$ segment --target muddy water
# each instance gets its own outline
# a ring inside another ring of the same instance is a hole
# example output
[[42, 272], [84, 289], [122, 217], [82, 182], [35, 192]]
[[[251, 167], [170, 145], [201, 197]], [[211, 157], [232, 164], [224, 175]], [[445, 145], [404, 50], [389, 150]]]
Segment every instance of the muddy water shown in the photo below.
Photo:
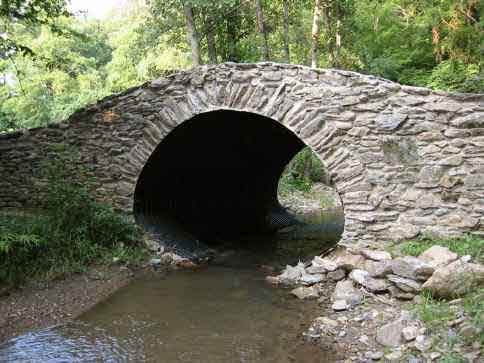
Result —
[[[259, 265], [278, 265], [311, 255], [332, 243], [333, 235], [341, 229], [341, 214], [305, 216], [312, 224], [285, 231], [275, 239], [251, 237], [251, 244], [242, 244], [242, 248], [227, 248], [215, 263], [196, 271], [152, 272], [143, 275], [82, 316], [74, 323], [30, 333], [12, 340], [0, 347], [0, 362], [205, 362], [209, 363], [224, 362], [332, 362], [332, 356], [314, 346], [303, 344], [300, 334], [305, 328], [304, 324], [319, 315], [317, 302], [300, 302], [290, 296], [286, 290], [271, 287], [264, 280], [266, 273]], [[319, 239], [315, 225], [320, 225]]]

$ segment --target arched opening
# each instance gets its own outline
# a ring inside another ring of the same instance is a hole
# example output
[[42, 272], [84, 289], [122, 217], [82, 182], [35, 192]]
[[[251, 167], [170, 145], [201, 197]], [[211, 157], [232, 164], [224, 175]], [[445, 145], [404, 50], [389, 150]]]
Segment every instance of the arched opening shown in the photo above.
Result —
[[278, 203], [278, 182], [287, 164], [305, 145], [294, 133], [279, 123], [267, 117], [245, 112], [221, 110], [200, 114], [178, 126], [160, 143], [148, 160], [138, 180], [135, 193], [134, 212], [136, 220], [149, 231], [157, 235], [163, 244], [191, 251], [206, 243], [211, 244], [235, 236], [270, 233], [296, 223], [295, 217]]

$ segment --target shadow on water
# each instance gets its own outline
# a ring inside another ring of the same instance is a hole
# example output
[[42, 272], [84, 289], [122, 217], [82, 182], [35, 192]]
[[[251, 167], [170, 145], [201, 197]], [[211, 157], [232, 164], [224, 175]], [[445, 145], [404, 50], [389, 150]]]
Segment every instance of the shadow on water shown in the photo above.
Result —
[[265, 281], [265, 273], [253, 267], [261, 264], [278, 266], [311, 256], [333, 245], [341, 235], [343, 216], [338, 212], [300, 216], [300, 223], [282, 230], [268, 240], [267, 236], [247, 236], [234, 244], [220, 244], [220, 256], [213, 263], [197, 271], [147, 272], [83, 315], [74, 323], [30, 333], [14, 339], [0, 347], [0, 362], [205, 362], [210, 363], [225, 362], [267, 362], [288, 363], [292, 362], [313, 363], [333, 362], [332, 357], [318, 347], [301, 343], [300, 334], [306, 328], [300, 323], [306, 323], [319, 315], [317, 302], [301, 303], [289, 295], [286, 290], [271, 287]]

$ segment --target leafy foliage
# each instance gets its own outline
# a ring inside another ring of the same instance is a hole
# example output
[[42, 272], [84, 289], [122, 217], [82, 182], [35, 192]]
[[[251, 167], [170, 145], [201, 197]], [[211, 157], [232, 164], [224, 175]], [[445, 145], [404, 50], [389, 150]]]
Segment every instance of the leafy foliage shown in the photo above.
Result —
[[136, 243], [140, 237], [140, 232], [137, 227], [110, 207], [94, 200], [89, 191], [91, 184], [87, 177], [74, 181], [65, 166], [75, 161], [76, 155], [61, 153], [47, 168], [48, 191], [46, 197], [45, 209], [41, 215], [16, 215], [11, 213], [0, 215], [0, 282], [14, 283], [31, 276], [56, 275], [81, 270], [88, 264], [107, 255], [111, 256], [115, 250], [127, 260], [127, 255], [136, 255], [139, 248]]
[[306, 147], [296, 155], [286, 167], [279, 181], [279, 193], [289, 193], [295, 190], [306, 193], [310, 191], [314, 182], [322, 181], [325, 177], [325, 169], [322, 163], [309, 147]]
[[[4, 49], [0, 61], [0, 131], [44, 125], [64, 119], [77, 109], [114, 92], [119, 92], [148, 80], [162, 76], [168, 70], [189, 68], [191, 63], [183, 3], [192, 8], [203, 62], [219, 61], [254, 62], [261, 60], [259, 35], [255, 21], [255, 2], [236, 0], [209, 1], [205, 0], [152, 0], [148, 1], [126, 0], [124, 8], [112, 12], [108, 18], [98, 21], [69, 16], [63, 0], [4, 0], [0, 8], [0, 48]], [[320, 64], [324, 67], [336, 67], [381, 76], [401, 83], [459, 92], [484, 92], [484, 2], [476, 0], [411, 1], [407, 0], [325, 0], [319, 43]], [[295, 0], [289, 2], [288, 34], [291, 63], [310, 64], [311, 29], [314, 0]], [[283, 0], [262, 0], [271, 60], [285, 62]], [[8, 42], [19, 45], [9, 49]]]

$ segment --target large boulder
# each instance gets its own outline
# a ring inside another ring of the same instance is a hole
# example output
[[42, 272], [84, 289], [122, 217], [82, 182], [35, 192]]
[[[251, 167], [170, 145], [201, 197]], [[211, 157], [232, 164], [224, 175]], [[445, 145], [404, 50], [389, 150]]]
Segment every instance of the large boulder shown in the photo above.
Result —
[[445, 266], [457, 260], [459, 256], [448, 249], [448, 248], [436, 245], [431, 247], [422, 253], [419, 257], [419, 259], [427, 263], [432, 267], [436, 269], [440, 267]]
[[417, 280], [421, 280], [425, 281], [432, 275], [435, 269], [431, 266], [425, 262], [415, 257], [409, 256], [399, 258], [392, 260], [392, 270], [394, 274], [404, 277]]
[[484, 266], [479, 264], [472, 263], [468, 263], [458, 260], [448, 265], [438, 268], [427, 282], [425, 282], [422, 288], [430, 291], [435, 297], [446, 298], [452, 298], [464, 295], [476, 288], [484, 285]]

